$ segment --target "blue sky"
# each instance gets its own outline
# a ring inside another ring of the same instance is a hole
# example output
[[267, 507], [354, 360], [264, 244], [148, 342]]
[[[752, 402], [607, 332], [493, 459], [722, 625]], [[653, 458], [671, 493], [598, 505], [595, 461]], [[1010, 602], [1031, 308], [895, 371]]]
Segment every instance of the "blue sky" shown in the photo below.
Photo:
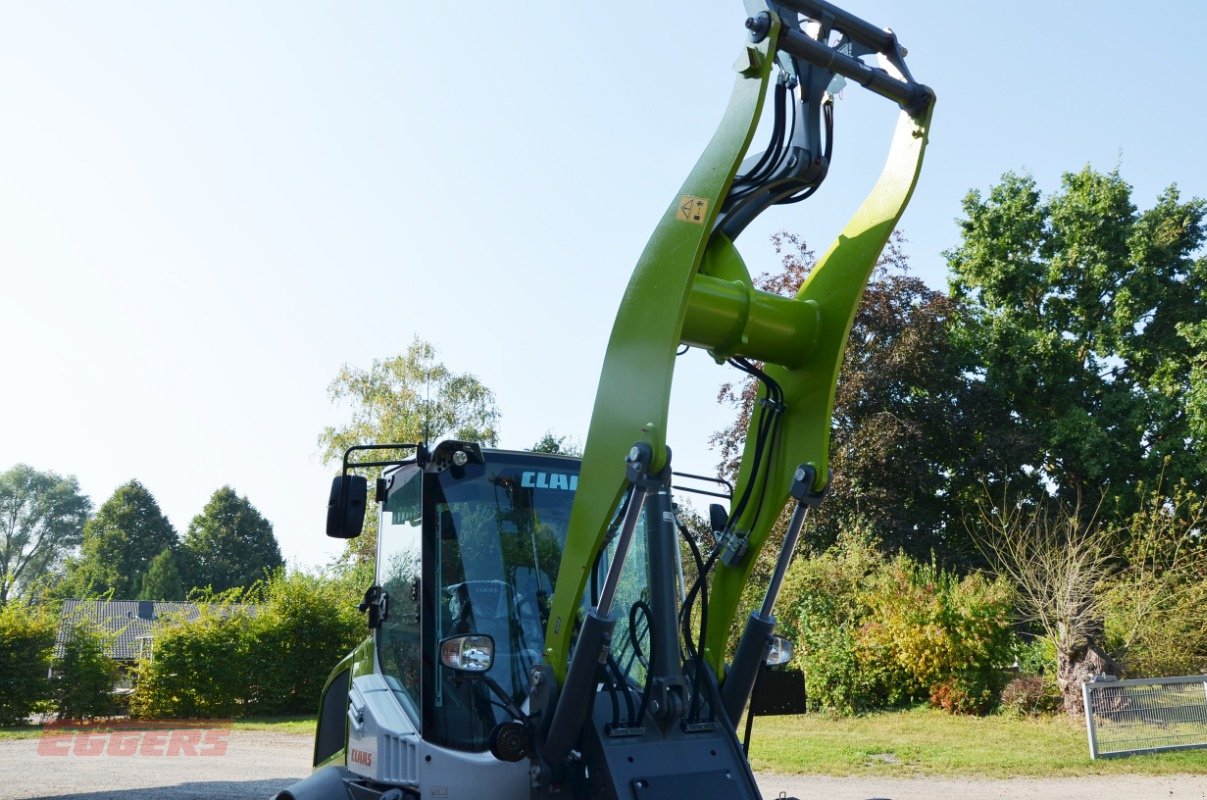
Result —
[[[526, 447], [547, 431], [583, 436], [612, 317], [640, 249], [721, 118], [746, 16], [738, 0], [582, 3], [30, 2], [0, 1], [0, 338], [5, 343], [0, 401], [0, 470], [20, 462], [76, 476], [97, 505], [131, 477], [146, 483], [181, 532], [217, 487], [230, 483], [272, 519], [287, 559], [302, 565], [321, 563], [340, 548], [321, 534], [330, 469], [318, 461], [317, 433], [347, 413], [327, 401], [326, 386], [344, 361], [360, 365], [401, 352], [416, 334], [437, 344], [450, 369], [473, 372], [498, 394], [503, 446]], [[1119, 167], [1143, 208], [1175, 180], [1187, 196], [1207, 196], [1201, 92], [1204, 59], [1183, 33], [1205, 29], [1207, 6], [1195, 2], [962, 3], [849, 0], [844, 7], [899, 33], [915, 75], [939, 95], [923, 178], [902, 225], [915, 271], [936, 287], [945, 285], [943, 250], [956, 244], [961, 197], [971, 188], [988, 188], [1006, 170], [1029, 170], [1049, 192], [1065, 170]], [[896, 112], [889, 103], [851, 86], [837, 105], [835, 159], [825, 187], [810, 201], [766, 214], [738, 242], [753, 273], [775, 267], [768, 236], [782, 227], [802, 234], [820, 252], [840, 229], [880, 170]], [[708, 472], [716, 460], [705, 441], [729, 416], [713, 400], [726, 373], [695, 352], [680, 360], [669, 438], [679, 467]]]

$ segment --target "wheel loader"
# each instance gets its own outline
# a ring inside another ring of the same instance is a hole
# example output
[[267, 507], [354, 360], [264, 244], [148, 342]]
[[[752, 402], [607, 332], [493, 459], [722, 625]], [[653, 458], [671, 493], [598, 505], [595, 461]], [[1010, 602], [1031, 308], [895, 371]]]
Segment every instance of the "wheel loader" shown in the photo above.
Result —
[[[378, 505], [376, 578], [363, 600], [370, 636], [335, 667], [321, 695], [312, 775], [277, 794], [278, 800], [709, 800], [761, 798], [737, 729], [761, 675], [790, 657], [791, 645], [775, 634], [775, 602], [810, 508], [822, 499], [829, 481], [828, 451], [835, 387], [846, 341], [865, 285], [917, 182], [936, 96], [910, 75], [896, 35], [822, 0], [747, 0], [745, 26], [739, 30], [734, 91], [717, 131], [664, 213], [631, 276], [611, 333], [582, 458], [491, 449], [466, 441], [365, 444], [349, 449], [330, 493], [326, 533], [342, 539], [360, 535], [368, 503]], [[833, 152], [835, 94], [852, 82], [900, 106], [886, 164], [874, 188], [792, 298], [756, 289], [734, 241], [767, 208], [808, 199], [827, 177]], [[666, 436], [670, 390], [677, 354], [694, 347], [759, 381], [737, 479], [710, 508], [708, 532], [689, 531], [674, 499], [691, 482], [674, 471]], [[739, 608], [743, 590], [774, 525], [786, 515], [786, 530], [759, 608]], [[752, 151], [751, 143], [764, 115], [771, 135], [764, 149]], [[735, 649], [728, 646], [740, 614], [743, 627]]]

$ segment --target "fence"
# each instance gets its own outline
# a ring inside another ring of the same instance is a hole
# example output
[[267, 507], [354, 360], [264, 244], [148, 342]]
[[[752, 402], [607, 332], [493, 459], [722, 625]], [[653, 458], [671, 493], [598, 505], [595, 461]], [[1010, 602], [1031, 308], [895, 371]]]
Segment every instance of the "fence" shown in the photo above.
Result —
[[1108, 757], [1135, 753], [1196, 748], [1207, 748], [1207, 675], [1125, 680], [1102, 680], [1084, 683], [1082, 688], [1091, 758]]

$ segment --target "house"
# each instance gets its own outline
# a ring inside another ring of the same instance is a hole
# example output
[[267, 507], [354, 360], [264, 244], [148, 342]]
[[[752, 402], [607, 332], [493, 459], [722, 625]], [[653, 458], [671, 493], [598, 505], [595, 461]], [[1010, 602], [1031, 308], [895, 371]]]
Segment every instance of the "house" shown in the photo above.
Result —
[[88, 621], [108, 635], [107, 656], [125, 666], [131, 666], [144, 657], [151, 657], [151, 644], [157, 622], [164, 617], [182, 615], [188, 619], [196, 619], [200, 613], [197, 604], [181, 602], [131, 600], [82, 600], [70, 599], [63, 601], [54, 650], [55, 658], [60, 658], [76, 624], [81, 621]]

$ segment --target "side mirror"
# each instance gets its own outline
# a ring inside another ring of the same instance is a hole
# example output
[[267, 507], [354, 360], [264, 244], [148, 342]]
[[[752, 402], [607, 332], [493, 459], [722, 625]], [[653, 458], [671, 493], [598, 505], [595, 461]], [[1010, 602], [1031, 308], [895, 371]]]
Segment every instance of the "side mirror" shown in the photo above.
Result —
[[794, 646], [791, 640], [774, 634], [770, 639], [770, 644], [768, 653], [765, 659], [765, 664], [770, 667], [780, 666], [786, 664], [791, 661], [794, 653]]
[[714, 535], [718, 535], [725, 529], [728, 522], [728, 515], [726, 509], [720, 504], [713, 503], [709, 505], [709, 509], [710, 527]]
[[489, 671], [493, 664], [494, 652], [494, 641], [492, 636], [485, 634], [467, 634], [446, 639], [440, 643], [440, 663], [458, 673], [468, 675], [480, 675]]
[[364, 476], [354, 475], [341, 475], [333, 479], [328, 506], [326, 532], [329, 537], [349, 539], [359, 536], [363, 529], [367, 492], [367, 480]]

